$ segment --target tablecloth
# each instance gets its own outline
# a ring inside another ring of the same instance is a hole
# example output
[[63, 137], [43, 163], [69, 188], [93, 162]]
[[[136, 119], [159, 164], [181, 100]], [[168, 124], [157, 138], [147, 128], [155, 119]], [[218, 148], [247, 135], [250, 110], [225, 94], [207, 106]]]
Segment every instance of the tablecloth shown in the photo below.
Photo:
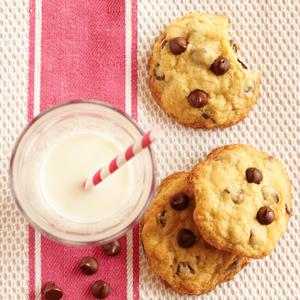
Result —
[[[0, 299], [6, 300], [41, 299], [40, 289], [47, 280], [54, 280], [64, 291], [64, 299], [80, 300], [91, 299], [89, 288], [94, 279], [106, 279], [112, 285], [112, 293], [109, 299], [160, 299], [195, 299], [187, 296], [180, 296], [168, 289], [150, 272], [139, 241], [138, 226], [121, 239], [122, 251], [118, 257], [106, 258], [99, 247], [87, 247], [77, 248], [58, 244], [43, 237], [28, 225], [17, 209], [10, 192], [8, 174], [9, 158], [16, 138], [27, 122], [40, 112], [53, 105], [75, 99], [99, 99], [114, 104], [132, 116], [144, 130], [155, 124], [166, 131], [165, 141], [153, 147], [157, 163], [157, 182], [174, 171], [188, 170], [208, 153], [212, 148], [231, 143], [248, 143], [279, 158], [285, 165], [293, 184], [294, 214], [290, 221], [288, 232], [271, 255], [259, 261], [255, 260], [232, 281], [224, 284], [202, 299], [300, 299], [300, 274], [299, 270], [300, 252], [299, 186], [300, 158], [299, 60], [300, 2], [296, 0], [205, 0], [160, 1], [148, 0], [73, 0], [0, 0], [0, 269]], [[229, 16], [233, 24], [232, 36], [240, 47], [240, 57], [250, 67], [260, 71], [263, 77], [260, 100], [244, 121], [228, 129], [211, 131], [186, 129], [170, 120], [153, 102], [147, 84], [146, 64], [155, 38], [169, 22], [191, 11], [202, 11], [223, 13]], [[78, 262], [85, 255], [95, 255], [100, 261], [100, 272], [90, 277], [84, 276], [78, 271]]]

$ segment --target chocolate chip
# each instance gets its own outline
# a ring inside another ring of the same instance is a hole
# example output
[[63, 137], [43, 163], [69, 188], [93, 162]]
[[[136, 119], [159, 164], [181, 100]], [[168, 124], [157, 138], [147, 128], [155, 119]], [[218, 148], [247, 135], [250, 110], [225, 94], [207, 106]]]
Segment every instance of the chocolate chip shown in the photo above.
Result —
[[93, 257], [87, 256], [82, 259], [80, 263], [80, 269], [83, 273], [87, 275], [91, 275], [97, 272], [98, 270], [98, 264], [97, 260]]
[[230, 191], [228, 189], [224, 189], [223, 193], [224, 192], [225, 193], [230, 194]]
[[166, 211], [165, 210], [158, 213], [156, 218], [157, 220], [158, 225], [162, 227], [165, 227], [166, 223]]
[[230, 40], [229, 43], [230, 41], [230, 45], [232, 49], [233, 49], [236, 54], [238, 50], [238, 47], [236, 43], [235, 44], [234, 40]]
[[182, 53], [186, 50], [187, 46], [187, 40], [183, 37], [177, 37], [169, 41], [169, 44], [171, 52], [175, 55], [178, 55]]
[[241, 60], [237, 59], [238, 61], [244, 69], [249, 69], [247, 67]]
[[119, 254], [121, 250], [121, 246], [118, 240], [116, 240], [114, 241], [109, 243], [103, 246], [103, 249], [106, 255], [109, 256], [115, 256]]
[[161, 81], [165, 79], [165, 75], [160, 72], [159, 68], [160, 64], [158, 62], [155, 66], [154, 71], [154, 75], [156, 79], [156, 80]]
[[190, 93], [188, 97], [188, 101], [191, 106], [195, 108], [199, 108], [205, 106], [208, 102], [208, 97], [206, 93], [202, 90], [196, 89]]
[[212, 117], [212, 116], [206, 113], [204, 113], [201, 115], [204, 119], [209, 120], [214, 123], [215, 123], [215, 121]]
[[292, 213], [287, 204], [285, 204], [285, 209], [286, 213], [290, 216], [292, 216]]
[[176, 273], [177, 275], [181, 275], [194, 274], [195, 272], [193, 268], [192, 268], [188, 262], [180, 262], [177, 267]]
[[263, 177], [261, 172], [257, 169], [255, 168], [248, 168], [246, 171], [246, 178], [249, 183], [254, 183], [258, 184], [262, 181]]
[[202, 117], [205, 119], [210, 119], [210, 116], [208, 114], [204, 113], [203, 112]]
[[63, 294], [62, 290], [56, 286], [54, 282], [47, 282], [45, 285], [43, 293], [44, 298], [47, 300], [58, 300], [62, 298]]
[[162, 50], [163, 49], [167, 43], [169, 41], [166, 39], [164, 39], [161, 45]]
[[163, 76], [158, 76], [154, 77], [157, 79], [155, 80], [161, 81], [165, 80], [165, 75], [161, 75]]
[[177, 241], [180, 247], [181, 246], [183, 248], [188, 248], [192, 247], [195, 243], [196, 241], [196, 237], [194, 233], [191, 230], [183, 228], [177, 234]]
[[274, 216], [274, 212], [271, 208], [264, 206], [265, 207], [261, 207], [258, 212], [256, 217], [260, 224], [261, 223], [263, 225], [267, 225], [271, 224], [274, 220], [275, 214]]
[[252, 230], [250, 232], [249, 238], [249, 242], [252, 244], [254, 244], [254, 240], [255, 236]]
[[279, 203], [280, 198], [279, 197], [279, 196], [275, 191], [272, 195], [276, 203]]
[[109, 284], [106, 282], [102, 280], [98, 280], [94, 282], [91, 288], [92, 292], [92, 293], [96, 298], [101, 299], [106, 298], [108, 295], [109, 297], [110, 291], [111, 289]]
[[225, 273], [231, 272], [236, 270], [239, 264], [239, 262], [240, 261], [236, 260], [228, 266], [225, 271]]
[[230, 63], [226, 58], [220, 57], [216, 59], [211, 66], [210, 69], [214, 74], [220, 76], [220, 75], [224, 75], [230, 68]]
[[189, 204], [190, 200], [190, 199], [187, 195], [183, 193], [180, 193], [176, 195], [170, 200], [170, 205], [174, 210], [181, 211], [187, 208]]

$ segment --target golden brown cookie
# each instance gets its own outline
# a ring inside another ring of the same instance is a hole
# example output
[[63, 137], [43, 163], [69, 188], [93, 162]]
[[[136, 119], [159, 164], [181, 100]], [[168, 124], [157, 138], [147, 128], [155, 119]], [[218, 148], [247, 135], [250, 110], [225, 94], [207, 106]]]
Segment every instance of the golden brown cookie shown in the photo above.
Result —
[[247, 145], [228, 145], [212, 151], [205, 160], [196, 166], [192, 172], [190, 180], [194, 188], [196, 207], [194, 214], [194, 220], [203, 238], [218, 249], [229, 251], [250, 258], [260, 258], [270, 253], [286, 231], [291, 209], [291, 186], [288, 176], [281, 163], [274, 158]]
[[230, 40], [228, 33], [229, 25], [229, 20], [226, 16], [202, 13], [195, 13], [177, 20], [170, 24], [160, 36], [155, 44], [148, 68], [150, 89], [155, 100], [166, 113], [185, 126], [199, 128], [221, 128], [230, 126], [239, 122], [247, 115], [259, 97], [259, 91], [260, 75], [247, 69], [245, 65], [237, 59], [235, 51], [236, 47]]
[[219, 283], [229, 280], [247, 264], [248, 260], [239, 256], [226, 252], [215, 249], [203, 240], [196, 228], [193, 218], [193, 213], [195, 206], [193, 195], [187, 183], [189, 173], [176, 173], [166, 178], [161, 184], [157, 196], [145, 216], [142, 225], [143, 225], [141, 235], [144, 248], [151, 269], [155, 273], [174, 290], [180, 293], [195, 294], [201, 294], [209, 292]]

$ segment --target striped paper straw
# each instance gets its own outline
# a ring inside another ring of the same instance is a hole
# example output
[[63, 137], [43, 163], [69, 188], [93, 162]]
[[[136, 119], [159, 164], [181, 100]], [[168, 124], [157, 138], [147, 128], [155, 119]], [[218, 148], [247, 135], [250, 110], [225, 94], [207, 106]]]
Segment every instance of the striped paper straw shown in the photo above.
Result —
[[113, 173], [117, 170], [123, 165], [130, 160], [145, 148], [149, 147], [151, 144], [161, 136], [161, 132], [157, 128], [146, 133], [138, 142], [133, 144], [127, 148], [125, 152], [117, 156], [107, 165], [100, 169], [91, 177], [85, 180], [84, 185], [85, 189], [88, 189], [99, 184], [101, 182], [107, 177]]

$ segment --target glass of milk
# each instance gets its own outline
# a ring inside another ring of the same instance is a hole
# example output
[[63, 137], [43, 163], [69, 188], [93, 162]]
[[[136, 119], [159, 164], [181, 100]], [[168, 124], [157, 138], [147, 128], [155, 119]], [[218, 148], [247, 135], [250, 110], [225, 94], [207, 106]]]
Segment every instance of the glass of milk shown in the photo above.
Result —
[[124, 113], [111, 106], [98, 101], [77, 101], [54, 107], [40, 115], [31, 122], [20, 136], [13, 151], [10, 167], [10, 177], [13, 194], [19, 208], [30, 223], [37, 229], [47, 236], [61, 242], [80, 245], [106, 243], [122, 235], [138, 221], [150, 202], [154, 187], [154, 163], [150, 148], [145, 149], [130, 161], [95, 187], [85, 191], [83, 185], [86, 178], [93, 175], [97, 170], [108, 163], [117, 155], [124, 151], [130, 145], [140, 139], [143, 133], [133, 121]]

